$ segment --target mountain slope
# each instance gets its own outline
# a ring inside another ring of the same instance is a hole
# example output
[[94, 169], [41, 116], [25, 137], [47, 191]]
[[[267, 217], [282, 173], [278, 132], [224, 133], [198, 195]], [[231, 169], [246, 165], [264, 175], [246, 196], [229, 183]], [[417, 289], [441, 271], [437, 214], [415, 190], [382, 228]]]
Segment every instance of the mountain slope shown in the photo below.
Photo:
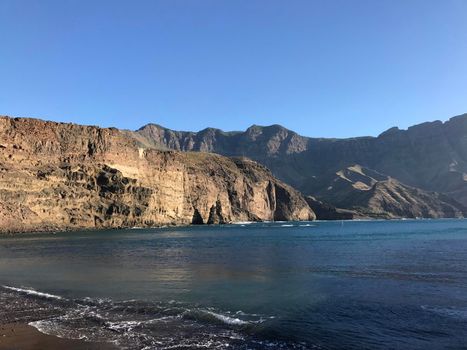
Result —
[[174, 132], [151, 123], [134, 133], [141, 143], [159, 148], [189, 151], [200, 151], [213, 152], [230, 156], [246, 156], [261, 163], [270, 169], [274, 175], [306, 194], [314, 194], [320, 190], [321, 183], [341, 169], [357, 164], [388, 175], [408, 185], [430, 191], [442, 192], [467, 206], [467, 114], [451, 118], [448, 122], [436, 121], [413, 126], [405, 130], [391, 128], [377, 137], [363, 137], [344, 139], [329, 139], [304, 137], [277, 125], [265, 127], [253, 126], [242, 132], [227, 133], [216, 129], [208, 129], [198, 132]]
[[306, 200], [310, 207], [315, 213], [317, 219], [322, 220], [342, 220], [363, 219], [367, 219], [371, 217], [366, 216], [358, 211], [338, 208], [334, 206], [320, 200], [312, 196], [306, 196]]
[[[322, 183], [321, 190], [317, 193], [317, 197], [340, 207], [350, 209], [364, 216], [387, 218], [395, 218], [404, 217], [413, 218], [420, 217], [431, 218], [454, 217], [463, 217], [467, 215], [467, 208], [445, 195], [435, 192], [426, 191], [405, 185], [395, 179], [375, 171], [354, 165], [336, 172], [334, 178], [330, 178], [326, 183]], [[315, 208], [317, 213], [319, 218], [319, 210]]]
[[289, 186], [274, 178], [268, 169], [248, 159], [228, 158], [216, 154], [168, 151], [141, 148], [136, 140], [126, 132], [113, 128], [108, 129], [70, 124], [46, 122], [37, 119], [0, 117], [0, 231], [58, 230], [84, 228], [147, 226], [171, 224], [182, 224], [219, 223], [250, 220], [307, 220], [315, 217], [302, 195]]
[[432, 218], [461, 218], [467, 215], [467, 209], [459, 203], [447, 196], [436, 192], [430, 192], [407, 186], [393, 179], [377, 182], [369, 191], [361, 193], [361, 196], [357, 197], [354, 203], [354, 207], [361, 212], [367, 215], [374, 217], [380, 216], [385, 217]]

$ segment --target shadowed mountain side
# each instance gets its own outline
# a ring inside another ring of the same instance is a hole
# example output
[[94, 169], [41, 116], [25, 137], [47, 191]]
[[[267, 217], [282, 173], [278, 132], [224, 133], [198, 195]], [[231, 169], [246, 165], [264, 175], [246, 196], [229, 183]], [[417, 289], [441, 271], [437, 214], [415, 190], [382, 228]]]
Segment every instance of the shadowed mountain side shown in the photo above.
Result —
[[122, 227], [212, 223], [226, 223], [234, 221], [275, 220], [314, 220], [315, 215], [299, 192], [273, 177], [269, 170], [263, 166], [248, 159], [232, 158], [206, 153], [163, 151], [142, 148], [126, 131], [43, 121], [37, 119], [0, 117], [0, 231], [60, 230], [86, 228]]
[[[398, 218], [403, 217], [412, 218], [423, 217], [427, 218], [460, 217], [467, 215], [467, 209], [461, 204], [443, 194], [423, 190], [404, 185], [395, 179], [372, 170], [364, 168], [358, 165], [354, 165], [336, 172], [333, 178], [329, 177], [321, 184], [320, 189], [317, 193], [318, 197], [339, 207], [351, 209], [355, 212], [354, 217], [361, 216], [385, 218]], [[311, 206], [320, 219], [320, 210], [316, 206]], [[306, 199], [310, 205], [310, 198]]]
[[252, 126], [244, 132], [226, 132], [216, 129], [206, 129], [199, 132], [177, 132], [152, 124], [147, 125], [135, 132], [135, 137], [143, 144], [159, 148], [187, 151], [201, 151], [212, 152], [230, 156], [246, 156], [260, 162], [271, 170], [275, 176], [307, 194], [315, 194], [321, 183], [341, 169], [357, 164], [395, 178], [405, 184], [429, 191], [443, 192], [467, 206], [467, 114], [452, 118], [444, 123], [438, 121], [425, 123], [413, 126], [405, 130], [391, 128], [377, 137], [362, 137], [346, 139], [328, 139], [303, 137], [278, 125], [264, 127]]
[[308, 196], [305, 198], [311, 209], [315, 212], [317, 219], [322, 220], [342, 220], [365, 219], [370, 218], [354, 210], [352, 210], [337, 208], [332, 205], [319, 200], [312, 196]]

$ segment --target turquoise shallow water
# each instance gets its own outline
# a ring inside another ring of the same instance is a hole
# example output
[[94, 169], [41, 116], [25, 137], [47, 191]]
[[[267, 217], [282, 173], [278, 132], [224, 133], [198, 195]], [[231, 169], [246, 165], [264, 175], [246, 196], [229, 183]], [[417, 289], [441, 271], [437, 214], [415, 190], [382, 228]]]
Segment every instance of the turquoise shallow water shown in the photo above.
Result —
[[467, 349], [467, 220], [408, 220], [403, 221], [280, 223], [156, 229], [145, 229], [30, 235], [0, 238], [0, 304], [0, 319], [6, 321], [28, 321], [43, 332], [66, 337], [111, 341], [124, 349], [194, 349], [198, 348], [247, 349]]

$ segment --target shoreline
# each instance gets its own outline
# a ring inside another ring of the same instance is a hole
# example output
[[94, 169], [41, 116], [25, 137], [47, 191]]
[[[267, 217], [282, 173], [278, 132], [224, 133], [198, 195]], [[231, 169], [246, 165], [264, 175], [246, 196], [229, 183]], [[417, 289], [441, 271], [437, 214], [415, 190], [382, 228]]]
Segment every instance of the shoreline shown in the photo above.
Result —
[[[231, 223], [219, 224], [164, 224], [155, 226], [123, 227], [93, 227], [95, 228], [85, 227], [82, 228], [78, 227], [52, 228], [42, 228], [22, 229], [4, 230], [0, 229], [0, 237], [21, 235], [24, 234], [47, 234], [68, 233], [86, 231], [124, 230], [154, 229], [173, 228], [200, 227], [204, 226], [207, 227], [211, 227], [229, 225], [239, 225], [244, 222], [229, 222]], [[367, 218], [345, 219], [321, 219], [297, 221], [292, 220], [286, 221], [275, 221], [278, 223], [301, 222], [351, 222], [403, 221], [439, 220], [465, 220], [467, 217], [451, 217], [431, 218], [427, 217], [415, 218], [402, 217], [398, 218], [385, 218], [369, 217]], [[274, 223], [274, 221], [251, 221], [248, 223], [260, 223], [265, 222], [270, 223]]]
[[136, 229], [155, 229], [171, 227], [183, 227], [198, 226], [200, 225], [182, 224], [179, 225], [175, 224], [165, 224], [167, 225], [152, 226], [148, 226], [134, 227], [131, 226], [125, 227], [72, 227], [54, 228], [48, 227], [42, 228], [20, 229], [12, 229], [4, 230], [0, 229], [0, 236], [2, 235], [6, 236], [7, 235], [14, 236], [12, 235], [31, 234], [47, 234], [66, 233], [70, 232], [91, 231], [119, 230]]
[[[23, 229], [10, 229], [2, 230], [0, 227], [0, 236], [28, 234], [50, 234], [74, 232], [87, 231], [94, 231], [117, 230], [127, 230], [152, 229], [175, 228], [198, 227], [212, 227], [226, 225], [233, 225], [242, 223], [244, 222], [236, 222], [234, 221], [223, 224], [193, 224], [189, 223], [187, 224], [182, 223], [178, 224], [171, 223], [149, 226], [129, 226], [107, 227], [64, 227], [60, 228], [52, 227], [37, 228]], [[250, 223], [273, 222], [271, 221], [250, 221]], [[279, 222], [295, 222], [292, 220], [287, 221], [276, 221]], [[317, 221], [315, 220], [307, 220], [310, 221]]]
[[106, 343], [88, 342], [84, 340], [71, 339], [67, 339], [45, 334], [41, 332], [34, 327], [24, 323], [9, 323], [5, 324], [0, 324], [0, 350], [59, 350], [63, 349], [74, 350], [116, 350], [118, 348], [112, 344]]

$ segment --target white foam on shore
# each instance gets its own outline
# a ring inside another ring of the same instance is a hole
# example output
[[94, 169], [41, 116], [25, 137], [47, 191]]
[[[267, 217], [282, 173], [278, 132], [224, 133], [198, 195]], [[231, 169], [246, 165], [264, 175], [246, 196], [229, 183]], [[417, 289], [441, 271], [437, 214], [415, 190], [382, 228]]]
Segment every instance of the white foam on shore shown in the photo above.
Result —
[[52, 325], [51, 321], [45, 320], [38, 320], [40, 321], [29, 322], [28, 325], [33, 327], [39, 331], [40, 332], [47, 335], [52, 335], [60, 338], [64, 338], [62, 335], [56, 332], [57, 328], [56, 327]]
[[30, 295], [42, 297], [46, 298], [59, 300], [63, 300], [64, 298], [60, 296], [42, 292], [37, 291], [33, 289], [18, 288], [16, 287], [7, 286], [3, 285], [2, 287], [6, 289]]
[[83, 340], [89, 340], [89, 337], [85, 335], [80, 333], [73, 335], [65, 328], [61, 328], [59, 324], [58, 324], [56, 320], [50, 319], [52, 320], [41, 320], [27, 323], [28, 325], [33, 327], [40, 332], [44, 334], [64, 339]]

